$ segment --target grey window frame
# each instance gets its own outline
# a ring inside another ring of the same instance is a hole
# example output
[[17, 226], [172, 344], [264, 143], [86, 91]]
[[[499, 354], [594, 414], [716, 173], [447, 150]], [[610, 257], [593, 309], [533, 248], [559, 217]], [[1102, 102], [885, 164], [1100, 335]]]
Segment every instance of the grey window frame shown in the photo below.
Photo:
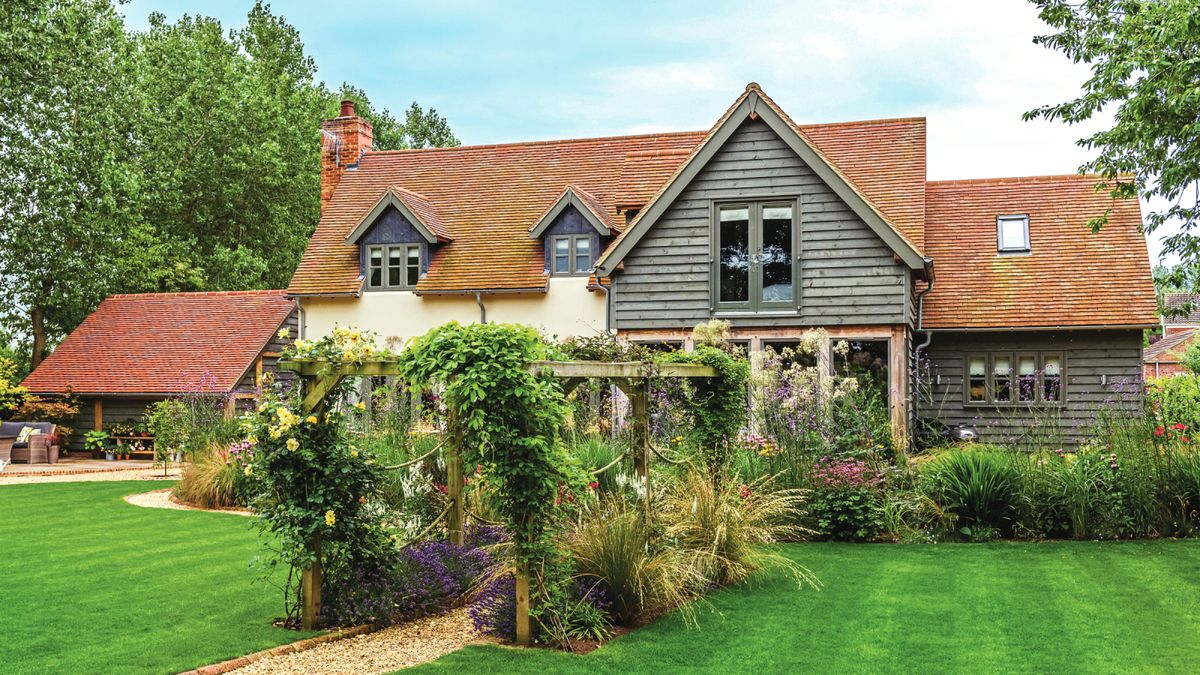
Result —
[[[593, 273], [596, 256], [596, 252], [592, 233], [577, 234], [552, 235], [548, 237], [549, 249], [549, 272], [552, 276], [567, 277], [589, 276]], [[568, 249], [568, 272], [558, 272], [556, 268], [556, 259], [557, 243], [561, 240], [566, 240]], [[589, 259], [587, 269], [583, 271], [577, 271], [576, 247], [578, 239], [587, 241]]]
[[[366, 255], [366, 289], [371, 290], [413, 290], [417, 284], [409, 284], [407, 279], [410, 266], [408, 262], [409, 250], [417, 250], [417, 260], [416, 267], [418, 284], [422, 275], [422, 267], [424, 255], [423, 246], [418, 243], [405, 243], [403, 244], [369, 244], [364, 247]], [[380, 284], [371, 284], [372, 269], [372, 253], [377, 250], [381, 252], [381, 265], [376, 269], [380, 270]], [[399, 284], [388, 283], [391, 269], [399, 269]], [[394, 249], [400, 251], [399, 266], [389, 264], [391, 254]]]
[[[996, 350], [973, 350], [966, 353], [963, 358], [962, 383], [962, 399], [964, 406], [976, 408], [985, 407], [1005, 408], [1018, 407], [1063, 407], [1069, 402], [1067, 382], [1067, 363], [1066, 354], [1059, 350], [1034, 350], [1022, 349], [1012, 350], [998, 349]], [[1019, 401], [1019, 374], [1018, 361], [1020, 356], [1035, 356], [1036, 364], [1035, 398], [1030, 401]], [[1009, 388], [1010, 396], [1009, 401], [998, 401], [994, 399], [995, 388], [993, 360], [997, 356], [1010, 358], [1011, 371]], [[971, 401], [970, 396], [970, 360], [979, 357], [985, 358], [985, 383], [986, 401]], [[1045, 399], [1045, 381], [1044, 374], [1046, 357], [1057, 357], [1060, 365], [1059, 382], [1059, 396], [1057, 400], [1049, 401]]]
[[[997, 250], [999, 255], [1019, 255], [1031, 253], [1032, 247], [1032, 243], [1030, 237], [1030, 217], [1026, 214], [1011, 214], [1009, 215], [998, 215], [996, 221], [997, 243]], [[1015, 221], [1013, 220], [1022, 222], [1023, 228], [1025, 246], [1021, 248], [1005, 247], [1002, 233], [1003, 231], [1003, 224], [1007, 221]]]
[[[781, 197], [763, 196], [738, 199], [710, 200], [709, 228], [710, 244], [710, 303], [714, 314], [730, 314], [788, 312], [799, 310], [800, 301], [800, 197]], [[788, 301], [765, 302], [761, 300], [763, 279], [762, 264], [763, 229], [762, 218], [763, 208], [789, 206], [792, 212], [791, 235], [791, 276], [792, 298]], [[723, 208], [744, 207], [748, 209], [748, 242], [752, 257], [748, 285], [748, 300], [744, 302], [724, 302], [720, 300], [720, 213]]]

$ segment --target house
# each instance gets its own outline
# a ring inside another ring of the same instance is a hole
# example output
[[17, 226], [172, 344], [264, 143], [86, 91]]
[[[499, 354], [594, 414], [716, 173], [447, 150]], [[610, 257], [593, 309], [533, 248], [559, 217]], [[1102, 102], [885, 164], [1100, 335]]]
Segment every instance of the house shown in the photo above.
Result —
[[1164, 338], [1183, 332], [1190, 332], [1200, 327], [1200, 296], [1190, 293], [1174, 292], [1163, 294], [1162, 301], [1163, 312], [1161, 318], [1162, 333]]
[[[1169, 334], [1147, 347], [1144, 351], [1143, 365], [1144, 371], [1143, 378], [1147, 380], [1173, 376], [1193, 372], [1183, 362], [1183, 356], [1187, 349], [1193, 342], [1196, 335], [1194, 327], [1181, 328], [1174, 327]], [[1168, 319], [1164, 316], [1164, 325]]]
[[[301, 332], [310, 337], [326, 334], [336, 324], [353, 325], [405, 340], [448, 320], [524, 322], [559, 336], [614, 332], [627, 340], [689, 345], [692, 326], [717, 317], [732, 322], [734, 336], [752, 351], [792, 341], [816, 326], [885, 363], [893, 433], [903, 443], [917, 417], [978, 426], [985, 439], [1008, 439], [1053, 417], [1068, 442], [1076, 441], [1114, 390], [1141, 377], [1142, 331], [1155, 324], [1155, 298], [1137, 201], [1116, 201], [1097, 189], [1094, 175], [931, 182], [926, 179], [926, 120], [919, 118], [799, 125], [752, 82], [709, 130], [424, 150], [371, 151], [371, 127], [349, 104], [323, 126], [322, 217], [288, 289], [301, 305]], [[1086, 221], [1108, 211], [1110, 224], [1092, 234]]]
[[140, 419], [149, 404], [165, 398], [199, 394], [223, 397], [228, 411], [254, 396], [261, 373], [272, 370], [285, 340], [279, 333], [285, 327], [293, 338], [298, 332], [297, 304], [283, 291], [259, 291], [110, 295], [22, 383], [32, 394], [49, 395], [73, 394], [81, 404], [80, 413], [71, 425], [77, 432], [68, 447], [80, 450], [84, 432]]

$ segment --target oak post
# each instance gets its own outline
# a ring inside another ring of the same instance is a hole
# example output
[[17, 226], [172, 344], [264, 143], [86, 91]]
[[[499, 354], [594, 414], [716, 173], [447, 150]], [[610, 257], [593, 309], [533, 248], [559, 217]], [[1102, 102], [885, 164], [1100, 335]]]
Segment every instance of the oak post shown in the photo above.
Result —
[[447, 495], [450, 502], [450, 509], [447, 515], [447, 529], [450, 542], [458, 546], [463, 546], [465, 542], [464, 522], [465, 518], [464, 489], [464, 475], [461, 456], [458, 447], [453, 442], [447, 449], [446, 457], [447, 473]]
[[530, 580], [528, 570], [524, 563], [520, 563], [516, 572], [516, 589], [515, 593], [516, 609], [516, 645], [521, 646], [529, 646], [531, 641], [530, 620]]
[[632, 427], [632, 450], [634, 461], [635, 475], [644, 482], [645, 494], [645, 499], [648, 515], [652, 497], [649, 468], [650, 452], [648, 394], [648, 378], [636, 378], [629, 381], [629, 396], [631, 405]]
[[306, 630], [315, 630], [318, 625], [321, 609], [322, 574], [321, 567], [321, 541], [318, 534], [314, 540], [314, 547], [315, 559], [311, 566], [302, 570], [301, 591], [302, 612], [301, 617], [301, 629]]

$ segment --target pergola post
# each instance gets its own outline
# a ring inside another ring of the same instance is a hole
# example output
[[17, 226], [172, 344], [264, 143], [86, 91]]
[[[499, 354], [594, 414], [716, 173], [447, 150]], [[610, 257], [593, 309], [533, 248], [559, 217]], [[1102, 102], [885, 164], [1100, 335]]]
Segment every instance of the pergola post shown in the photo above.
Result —
[[301, 583], [301, 629], [306, 630], [316, 630], [321, 612], [322, 575], [321, 564], [321, 541], [318, 534], [313, 543], [315, 554], [315, 559], [312, 565], [302, 570]]
[[[457, 546], [463, 546], [465, 542], [465, 505], [463, 497], [464, 481], [464, 474], [460, 450], [460, 439], [452, 430], [447, 439], [446, 452], [447, 482], [447, 497], [450, 503], [446, 524], [449, 540]], [[451, 430], [455, 429], [455, 413], [451, 409], [450, 414], [451, 418], [448, 425]]]
[[627, 381], [627, 393], [630, 398], [632, 422], [632, 448], [635, 474], [644, 484], [644, 497], [648, 514], [652, 499], [651, 479], [649, 470], [650, 456], [650, 438], [648, 396], [648, 378], [632, 378]]

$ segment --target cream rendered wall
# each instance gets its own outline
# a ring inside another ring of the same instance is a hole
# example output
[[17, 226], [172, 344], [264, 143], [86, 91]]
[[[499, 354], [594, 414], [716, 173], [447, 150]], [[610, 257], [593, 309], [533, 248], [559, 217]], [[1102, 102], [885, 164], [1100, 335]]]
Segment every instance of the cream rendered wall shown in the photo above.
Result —
[[[402, 341], [426, 333], [429, 329], [454, 319], [462, 323], [479, 322], [480, 312], [474, 296], [418, 296], [408, 291], [369, 291], [359, 297], [339, 298], [301, 298], [303, 333], [306, 340], [328, 335], [336, 324], [377, 332], [382, 338], [398, 338]], [[483, 295], [488, 322], [529, 324], [558, 337], [596, 335], [605, 329], [605, 297], [603, 292], [587, 290], [587, 277], [550, 278], [548, 293]]]

